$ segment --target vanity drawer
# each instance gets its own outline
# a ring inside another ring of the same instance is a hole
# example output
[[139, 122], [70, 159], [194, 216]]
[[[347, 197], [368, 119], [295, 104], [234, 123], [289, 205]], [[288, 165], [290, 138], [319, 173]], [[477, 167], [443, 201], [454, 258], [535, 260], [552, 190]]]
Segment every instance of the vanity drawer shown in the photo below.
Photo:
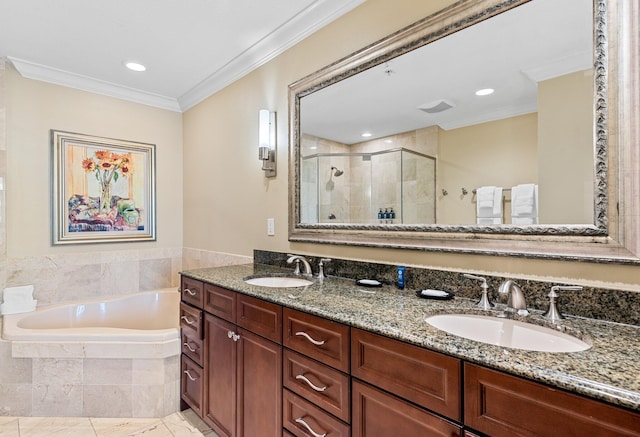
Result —
[[307, 437], [315, 435], [325, 435], [328, 437], [350, 437], [350, 427], [314, 405], [286, 389], [283, 389], [283, 427], [293, 434], [298, 437]]
[[349, 372], [349, 351], [350, 331], [348, 326], [312, 315], [285, 308], [284, 313], [284, 321], [283, 344], [287, 347], [317, 360], [325, 364], [347, 373]]
[[202, 416], [202, 411], [204, 387], [203, 369], [187, 357], [183, 355], [181, 359], [181, 398], [200, 416]]
[[202, 311], [198, 309], [185, 304], [186, 303], [180, 303], [180, 325], [182, 330], [186, 330], [191, 331], [193, 335], [199, 339], [203, 339], [202, 320]]
[[237, 293], [233, 291], [210, 284], [204, 284], [204, 309], [208, 312], [232, 323], [236, 323], [236, 311]]
[[352, 375], [403, 398], [455, 420], [461, 421], [461, 360], [385, 337], [357, 329], [352, 329]]
[[640, 414], [534, 382], [525, 379], [475, 365], [464, 363], [465, 409], [465, 424], [474, 429], [493, 436], [567, 435], [586, 436], [640, 436]]
[[202, 309], [204, 300], [203, 299], [203, 283], [199, 281], [182, 276], [181, 281], [181, 298], [183, 301], [188, 303]]
[[346, 422], [350, 422], [350, 378], [345, 374], [292, 351], [285, 349], [283, 359], [283, 378], [284, 386]]
[[238, 293], [237, 297], [236, 320], [237, 325], [275, 342], [281, 345], [282, 341], [282, 306], [267, 302], [259, 299], [244, 295]]
[[203, 358], [204, 354], [203, 347], [203, 341], [199, 338], [193, 330], [189, 329], [181, 329], [181, 352], [186, 355], [200, 366], [204, 365], [203, 364]]

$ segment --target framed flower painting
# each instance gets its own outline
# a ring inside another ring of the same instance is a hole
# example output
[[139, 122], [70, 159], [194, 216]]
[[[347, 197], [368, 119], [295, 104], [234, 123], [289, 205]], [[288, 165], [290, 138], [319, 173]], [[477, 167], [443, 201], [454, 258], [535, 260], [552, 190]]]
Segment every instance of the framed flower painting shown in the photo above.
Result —
[[155, 239], [155, 145], [53, 130], [51, 134], [53, 171], [53, 244], [147, 241]]

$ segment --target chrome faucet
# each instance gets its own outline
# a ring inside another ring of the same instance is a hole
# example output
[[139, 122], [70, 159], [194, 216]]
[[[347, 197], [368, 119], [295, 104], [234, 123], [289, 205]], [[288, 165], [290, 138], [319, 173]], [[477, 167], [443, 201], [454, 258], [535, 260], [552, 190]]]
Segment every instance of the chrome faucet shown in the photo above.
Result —
[[505, 280], [500, 286], [498, 290], [499, 293], [508, 295], [506, 311], [511, 312], [516, 312], [520, 315], [528, 315], [528, 313], [525, 297], [520, 286], [511, 280]]
[[302, 255], [298, 255], [288, 254], [289, 258], [287, 259], [287, 263], [290, 264], [296, 261], [296, 266], [294, 272], [295, 275], [301, 275], [300, 268], [300, 262], [302, 262], [305, 271], [303, 275], [310, 277], [312, 276], [312, 270], [310, 264], [306, 258]]
[[489, 301], [488, 294], [488, 286], [486, 280], [486, 278], [469, 274], [463, 274], [464, 277], [471, 279], [482, 281], [481, 287], [482, 289], [482, 293], [480, 301], [478, 302], [476, 306], [481, 309], [488, 310], [492, 308], [495, 305]]
[[556, 323], [564, 318], [557, 308], [556, 303], [556, 298], [560, 296], [557, 293], [557, 291], [562, 290], [581, 290], [584, 288], [581, 286], [561, 286], [557, 285], [551, 287], [551, 290], [548, 296], [550, 298], [550, 302], [549, 309], [543, 315], [544, 318], [552, 322], [552, 323]]

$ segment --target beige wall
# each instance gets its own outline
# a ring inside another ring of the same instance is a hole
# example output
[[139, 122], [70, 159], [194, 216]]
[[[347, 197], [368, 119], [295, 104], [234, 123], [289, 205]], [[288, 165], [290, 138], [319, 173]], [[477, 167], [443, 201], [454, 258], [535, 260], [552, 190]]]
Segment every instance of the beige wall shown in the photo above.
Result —
[[[7, 141], [8, 146], [7, 201], [10, 206], [7, 211], [7, 248], [9, 257], [39, 256], [45, 254], [83, 252], [182, 246], [182, 114], [24, 78], [9, 66], [6, 73]], [[51, 245], [50, 209], [51, 205], [51, 158], [50, 129], [156, 144], [157, 208], [157, 242], [78, 245], [60, 247]]]
[[[3, 78], [0, 73], [0, 90], [4, 89], [4, 99], [0, 99], [0, 109], [6, 112], [6, 143], [7, 155], [5, 187], [6, 199], [6, 215], [0, 215], [0, 230], [3, 252], [0, 261], [0, 287], [34, 284], [34, 298], [42, 305], [177, 286], [182, 265], [183, 194], [182, 137], [182, 114], [20, 77], [8, 63]], [[50, 129], [53, 129], [156, 144], [157, 212], [157, 242], [90, 244], [52, 246], [51, 213], [52, 202]], [[5, 171], [4, 161], [0, 160], [0, 173]]]
[[[538, 109], [539, 113], [538, 134], [538, 165], [540, 169], [539, 182], [539, 217], [541, 223], [593, 223], [594, 185], [593, 160], [594, 156], [592, 144], [594, 143], [593, 117], [593, 70], [587, 70], [540, 82], [538, 86]], [[558, 186], [563, 186], [562, 191], [554, 188]]]
[[[518, 184], [538, 182], [537, 149], [537, 115], [533, 113], [446, 131], [440, 130], [438, 162], [437, 224], [476, 224], [476, 198], [471, 191], [481, 186], [496, 186], [508, 188]], [[510, 192], [504, 192], [503, 216], [506, 223], [510, 223]], [[463, 186], [468, 191], [468, 195], [462, 195]], [[449, 194], [443, 197], [441, 189], [445, 189]]]
[[[500, 273], [510, 276], [548, 278], [562, 281], [597, 284], [604, 286], [640, 289], [640, 275], [637, 267], [499, 257], [337, 246], [302, 243], [290, 244], [287, 239], [288, 172], [287, 90], [288, 85], [326, 65], [355, 51], [443, 7], [452, 1], [417, 2], [413, 0], [369, 0], [361, 6], [308, 38], [264, 66], [202, 102], [184, 114], [185, 205], [184, 246], [242, 255], [251, 255], [253, 249], [293, 252], [399, 264], [427, 266], [452, 270]], [[278, 112], [278, 176], [274, 179], [264, 179], [257, 157], [257, 117], [260, 108], [267, 108]], [[276, 236], [266, 236], [266, 221], [267, 217], [275, 217]]]

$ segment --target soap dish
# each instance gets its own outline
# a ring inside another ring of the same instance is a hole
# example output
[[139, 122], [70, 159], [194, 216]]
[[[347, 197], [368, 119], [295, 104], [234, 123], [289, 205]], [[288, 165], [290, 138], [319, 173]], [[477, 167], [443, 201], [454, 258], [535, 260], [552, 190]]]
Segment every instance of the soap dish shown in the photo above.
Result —
[[382, 287], [382, 283], [376, 280], [366, 279], [360, 279], [356, 281], [357, 286], [358, 285], [368, 287]]
[[454, 294], [446, 291], [429, 289], [422, 290], [417, 290], [416, 295], [421, 298], [439, 300], [450, 300], [454, 298]]

